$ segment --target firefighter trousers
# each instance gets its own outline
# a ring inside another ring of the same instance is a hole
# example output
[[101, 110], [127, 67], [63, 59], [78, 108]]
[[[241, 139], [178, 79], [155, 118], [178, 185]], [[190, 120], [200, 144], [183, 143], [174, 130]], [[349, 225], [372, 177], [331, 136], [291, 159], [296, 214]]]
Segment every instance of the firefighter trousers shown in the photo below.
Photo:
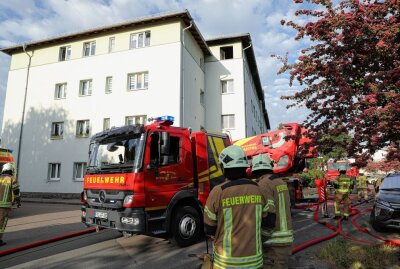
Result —
[[346, 193], [336, 192], [334, 198], [334, 204], [335, 216], [341, 216], [340, 204], [343, 200], [344, 207], [343, 212], [344, 210], [344, 216], [347, 217], [350, 215], [350, 207], [351, 201], [349, 195], [349, 193]]
[[287, 269], [288, 267], [288, 262], [292, 252], [292, 244], [288, 245], [270, 246], [263, 246], [263, 252], [264, 262], [263, 269]]
[[10, 208], [0, 208], [0, 240], [2, 240], [3, 234], [4, 234], [8, 219], [8, 214], [10, 210]]
[[368, 199], [368, 188], [359, 188], [358, 191], [358, 198], [360, 199], [364, 198], [362, 199], [366, 200]]

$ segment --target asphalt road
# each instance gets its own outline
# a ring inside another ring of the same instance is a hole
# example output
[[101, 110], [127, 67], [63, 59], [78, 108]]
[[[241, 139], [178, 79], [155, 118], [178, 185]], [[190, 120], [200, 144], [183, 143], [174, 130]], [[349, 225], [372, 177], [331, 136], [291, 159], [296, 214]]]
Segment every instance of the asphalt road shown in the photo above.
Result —
[[[102, 230], [96, 233], [90, 233], [0, 257], [0, 268], [83, 268], [87, 269], [94, 268], [159, 268], [163, 269], [176, 268], [198, 268], [202, 262], [193, 255], [204, 253], [206, 249], [205, 241], [186, 248], [172, 246], [167, 239], [139, 235], [127, 238], [121, 236], [119, 232], [111, 230]], [[80, 223], [80, 211], [78, 205], [68, 205], [24, 203], [22, 208], [14, 210], [8, 224], [4, 239], [8, 244], [0, 248], [0, 251], [60, 235], [87, 229], [84, 225]], [[313, 221], [313, 211], [295, 209], [293, 213], [293, 221], [295, 233], [295, 246], [311, 240], [331, 233], [332, 231]], [[297, 269], [326, 268], [331, 268], [315, 258], [315, 252], [325, 243], [321, 243], [296, 253], [290, 259], [289, 268]], [[373, 240], [356, 230], [348, 221], [342, 228], [353, 236]], [[368, 215], [360, 217], [358, 222], [362, 225], [368, 226]], [[389, 238], [400, 238], [398, 231], [383, 235]], [[336, 221], [330, 219], [327, 221], [335, 225]]]

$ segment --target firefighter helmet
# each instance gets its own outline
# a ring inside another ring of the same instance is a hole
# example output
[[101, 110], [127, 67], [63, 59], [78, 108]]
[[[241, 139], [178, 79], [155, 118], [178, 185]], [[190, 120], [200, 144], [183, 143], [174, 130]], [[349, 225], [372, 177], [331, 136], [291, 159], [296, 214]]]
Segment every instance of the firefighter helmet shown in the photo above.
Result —
[[272, 162], [270, 158], [264, 154], [258, 154], [260, 155], [256, 155], [252, 160], [252, 171], [263, 170], [271, 170], [273, 169]]
[[240, 146], [234, 145], [232, 145], [222, 150], [218, 158], [220, 165], [221, 163], [224, 169], [235, 168], [247, 168], [248, 166], [247, 158], [244, 151], [243, 150]]
[[13, 174], [14, 170], [14, 167], [12, 163], [5, 163], [2, 168], [2, 171], [1, 172], [3, 173], [8, 172], [12, 172]]

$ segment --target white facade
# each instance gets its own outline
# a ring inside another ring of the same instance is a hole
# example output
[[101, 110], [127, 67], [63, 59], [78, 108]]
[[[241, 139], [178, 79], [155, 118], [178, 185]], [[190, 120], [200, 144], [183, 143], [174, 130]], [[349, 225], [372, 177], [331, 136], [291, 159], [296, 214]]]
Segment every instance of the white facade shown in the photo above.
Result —
[[[247, 106], [249, 102], [259, 103], [248, 68], [242, 54], [238, 53], [235, 59], [220, 61], [214, 56], [194, 24], [190, 25], [191, 16], [187, 11], [148, 19], [27, 44], [26, 51], [32, 55], [27, 88], [22, 140], [19, 140], [28, 66], [28, 57], [20, 45], [2, 50], [12, 56], [9, 74], [3, 124], [2, 146], [14, 149], [14, 157], [18, 159], [18, 148], [20, 143], [19, 178], [22, 192], [45, 193], [80, 193], [82, 189], [82, 173], [87, 157], [90, 136], [103, 130], [105, 124], [109, 126], [121, 126], [136, 120], [142, 124], [145, 118], [170, 114], [175, 117], [175, 126], [191, 127], [195, 131], [203, 127], [207, 129], [221, 131], [221, 115], [235, 113], [235, 127], [229, 130], [234, 140], [253, 133], [249, 130], [256, 127], [256, 120]], [[220, 87], [222, 77], [234, 79], [234, 93], [222, 95]], [[130, 48], [132, 42], [141, 32], [144, 39], [148, 36], [148, 40], [138, 39], [133, 42], [143, 42], [141, 48]], [[265, 131], [267, 124], [264, 119], [255, 132]], [[242, 47], [240, 41], [233, 46]]]

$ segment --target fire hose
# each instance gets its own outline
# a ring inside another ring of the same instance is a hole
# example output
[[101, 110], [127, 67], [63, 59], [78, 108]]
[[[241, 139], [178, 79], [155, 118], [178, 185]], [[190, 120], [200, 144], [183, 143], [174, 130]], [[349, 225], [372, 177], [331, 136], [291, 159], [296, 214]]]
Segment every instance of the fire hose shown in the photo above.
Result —
[[373, 233], [367, 229], [360, 226], [355, 220], [363, 213], [372, 211], [370, 209], [366, 209], [361, 211], [353, 208], [365, 202], [361, 203], [352, 204], [351, 208], [353, 216], [352, 215], [351, 221], [352, 225], [356, 227], [360, 231], [373, 237], [384, 242], [377, 243], [351, 237], [344, 232], [342, 228], [342, 218], [339, 218], [337, 228], [331, 224], [324, 221], [320, 221], [318, 216], [319, 208], [319, 203], [315, 205], [296, 206], [296, 208], [300, 208], [304, 209], [315, 208], [313, 216], [314, 221], [325, 226], [333, 231], [331, 234], [314, 239], [301, 244], [297, 246], [292, 249], [292, 255], [304, 249], [321, 242], [331, 239], [339, 234], [350, 240], [367, 245], [373, 245], [392, 244], [400, 247], [400, 240], [386, 239]]
[[96, 230], [96, 228], [89, 228], [91, 229], [87, 229], [80, 231], [71, 233], [55, 237], [39, 241], [24, 245], [9, 249], [2, 251], [0, 251], [0, 257], [14, 253], [31, 248], [47, 244], [65, 239], [85, 234], [93, 232], [97, 231]]

